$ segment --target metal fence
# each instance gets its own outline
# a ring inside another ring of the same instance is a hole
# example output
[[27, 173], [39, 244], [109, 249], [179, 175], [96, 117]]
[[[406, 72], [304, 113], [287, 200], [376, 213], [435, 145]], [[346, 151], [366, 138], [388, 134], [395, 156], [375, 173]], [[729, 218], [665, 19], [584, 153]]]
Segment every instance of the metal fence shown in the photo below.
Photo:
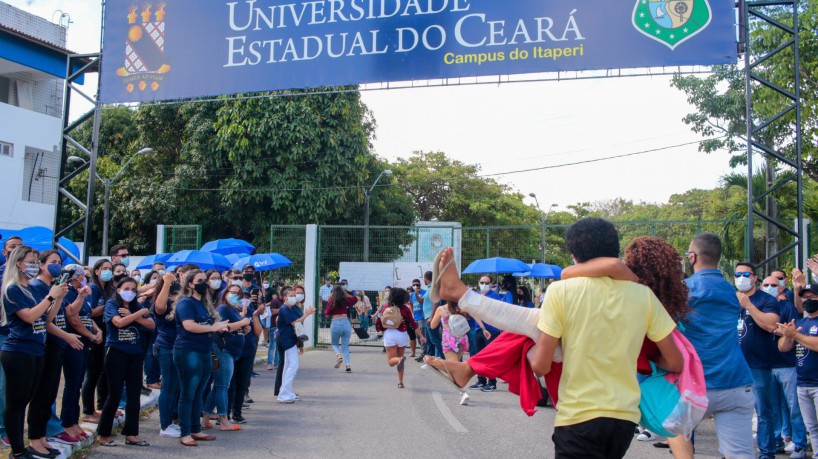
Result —
[[[433, 236], [426, 227], [370, 227], [368, 262], [431, 261], [439, 248], [448, 245], [460, 246], [462, 268], [477, 259], [495, 257], [517, 258], [527, 262], [542, 261], [542, 228], [539, 224], [530, 226], [443, 228], [433, 228]], [[640, 236], [658, 236], [668, 241], [681, 253], [685, 252], [694, 236], [702, 232], [713, 232], [720, 236], [724, 245], [722, 268], [727, 273], [737, 262], [749, 259], [745, 252], [745, 240], [748, 236], [746, 220], [694, 220], [681, 221], [613, 222], [619, 231], [623, 251], [633, 238]], [[317, 266], [320, 278], [327, 274], [337, 281], [340, 262], [363, 262], [364, 226], [320, 226], [318, 230]], [[286, 256], [295, 262], [291, 267], [275, 272], [276, 279], [288, 285], [303, 282], [306, 226], [273, 226], [270, 233], [270, 250]], [[572, 260], [564, 246], [564, 233], [570, 225], [548, 224], [545, 228], [545, 262], [564, 266], [571, 264]], [[361, 339], [353, 333], [352, 345], [382, 346], [382, 342], [374, 331], [374, 325], [367, 316], [361, 317], [353, 310], [350, 317], [354, 327], [368, 328], [370, 339]], [[316, 345], [327, 345], [330, 341], [329, 321], [319, 309], [316, 322]], [[763, 235], [757, 227], [753, 237], [755, 250], [763, 246]], [[366, 295], [372, 305], [378, 305], [379, 291], [365, 291]], [[463, 276], [466, 283], [476, 283], [476, 276]], [[810, 234], [818, 239], [818, 231]], [[319, 288], [324, 283], [317, 279]]]
[[202, 245], [202, 225], [163, 225], [159, 230], [164, 232], [163, 237], [163, 246], [159, 253], [174, 253], [183, 250], [198, 250]]

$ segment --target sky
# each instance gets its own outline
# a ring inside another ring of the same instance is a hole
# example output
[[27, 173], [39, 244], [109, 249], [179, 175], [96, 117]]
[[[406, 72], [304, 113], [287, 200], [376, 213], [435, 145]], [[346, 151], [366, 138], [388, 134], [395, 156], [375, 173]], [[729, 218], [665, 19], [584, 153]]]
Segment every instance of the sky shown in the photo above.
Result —
[[[362, 100], [372, 111], [377, 124], [376, 137], [373, 143], [376, 155], [388, 160], [409, 156], [415, 151], [443, 151], [451, 158], [467, 163], [480, 165], [482, 175], [528, 170], [521, 173], [491, 176], [526, 196], [535, 192], [543, 209], [554, 203], [559, 211], [574, 203], [604, 201], [620, 197], [638, 202], [666, 202], [671, 195], [695, 188], [718, 187], [720, 178], [730, 172], [728, 152], [698, 153], [696, 142], [702, 139], [681, 121], [686, 114], [694, 112], [681, 91], [670, 87], [670, 76], [621, 78], [404, 89], [362, 92]], [[1, 0], [31, 13], [57, 22], [60, 10], [69, 15], [68, 48], [77, 52], [99, 52], [101, 2], [97, 0]], [[641, 152], [647, 152], [623, 158], [569, 165], [575, 163]], [[533, 204], [532, 198], [526, 198], [525, 203]]]

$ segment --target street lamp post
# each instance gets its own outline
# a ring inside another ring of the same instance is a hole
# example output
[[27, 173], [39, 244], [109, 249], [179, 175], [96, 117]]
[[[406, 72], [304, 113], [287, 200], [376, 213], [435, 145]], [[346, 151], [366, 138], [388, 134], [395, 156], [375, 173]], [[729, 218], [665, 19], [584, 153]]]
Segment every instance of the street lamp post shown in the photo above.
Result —
[[363, 256], [364, 262], [368, 262], [369, 248], [369, 215], [370, 197], [372, 192], [379, 181], [383, 175], [392, 175], [392, 170], [385, 170], [381, 172], [374, 182], [372, 186], [365, 192], [365, 206], [364, 225], [365, 229], [364, 240], [364, 251]]
[[[103, 232], [102, 241], [102, 255], [107, 257], [108, 251], [109, 217], [110, 191], [111, 186], [123, 173], [135, 157], [155, 152], [152, 148], [143, 148], [137, 152], [124, 164], [113, 178], [108, 179], [104, 179], [97, 174], [97, 178], [103, 183], [105, 189], [104, 200]], [[79, 162], [84, 161], [83, 159], [75, 156], [68, 157], [68, 162]]]

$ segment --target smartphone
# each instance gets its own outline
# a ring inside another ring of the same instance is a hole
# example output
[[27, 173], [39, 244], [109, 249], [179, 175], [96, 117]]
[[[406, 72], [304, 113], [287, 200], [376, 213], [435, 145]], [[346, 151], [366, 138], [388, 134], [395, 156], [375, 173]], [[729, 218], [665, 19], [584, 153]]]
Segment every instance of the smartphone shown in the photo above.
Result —
[[254, 295], [258, 296], [260, 293], [260, 289], [255, 288], [251, 290], [251, 296]]

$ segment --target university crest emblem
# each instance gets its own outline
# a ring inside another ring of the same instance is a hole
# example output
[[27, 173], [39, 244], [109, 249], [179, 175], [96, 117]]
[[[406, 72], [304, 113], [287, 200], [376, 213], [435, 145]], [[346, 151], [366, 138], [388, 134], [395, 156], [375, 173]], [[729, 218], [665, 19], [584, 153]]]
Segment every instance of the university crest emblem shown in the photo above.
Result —
[[149, 3], [144, 6], [140, 12], [138, 6], [130, 6], [127, 18], [129, 25], [126, 38], [124, 66], [117, 70], [117, 75], [123, 78], [126, 89], [129, 93], [136, 91], [157, 91], [170, 68], [164, 56], [166, 4], [162, 2], [157, 5], [154, 12], [154, 5]]
[[634, 9], [632, 21], [634, 27], [640, 32], [650, 38], [664, 44], [673, 50], [679, 45], [707, 28], [711, 21], [712, 13], [708, 0], [637, 0]]

